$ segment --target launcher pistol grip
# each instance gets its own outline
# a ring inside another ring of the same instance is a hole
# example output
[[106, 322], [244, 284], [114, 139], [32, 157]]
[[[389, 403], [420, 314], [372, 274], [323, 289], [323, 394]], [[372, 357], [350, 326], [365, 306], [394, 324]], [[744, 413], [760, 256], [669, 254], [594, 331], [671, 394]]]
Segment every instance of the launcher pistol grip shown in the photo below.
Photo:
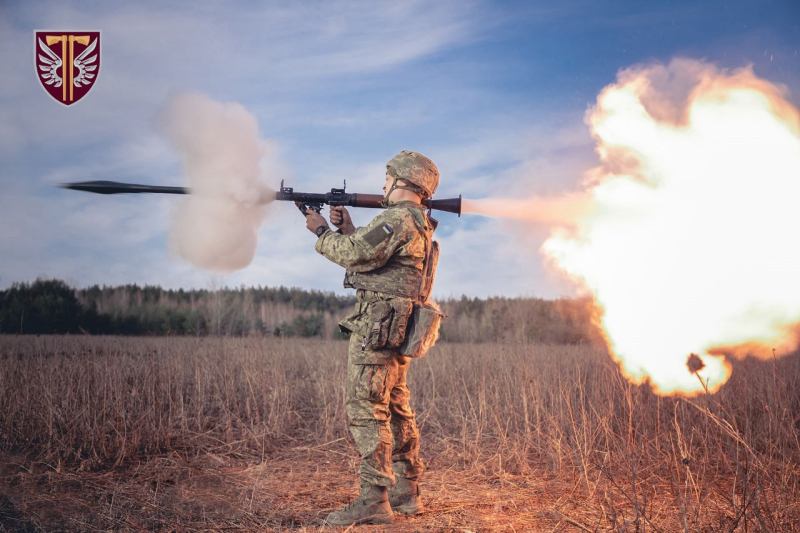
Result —
[[322, 208], [322, 203], [296, 201], [295, 204], [303, 215], [306, 216], [309, 214], [309, 211], [313, 211], [320, 215]]

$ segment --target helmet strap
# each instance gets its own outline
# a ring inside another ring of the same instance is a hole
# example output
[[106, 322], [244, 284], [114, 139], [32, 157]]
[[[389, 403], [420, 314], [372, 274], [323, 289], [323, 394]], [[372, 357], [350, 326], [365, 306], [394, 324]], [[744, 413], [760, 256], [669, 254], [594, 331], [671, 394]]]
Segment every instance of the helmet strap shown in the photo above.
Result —
[[382, 207], [388, 207], [389, 203], [389, 198], [393, 191], [397, 189], [409, 190], [419, 195], [421, 199], [424, 199], [426, 196], [423, 190], [419, 187], [412, 185], [398, 185], [398, 181], [402, 181], [404, 183], [408, 183], [404, 180], [393, 176], [393, 180], [392, 185], [385, 195], [381, 203]]

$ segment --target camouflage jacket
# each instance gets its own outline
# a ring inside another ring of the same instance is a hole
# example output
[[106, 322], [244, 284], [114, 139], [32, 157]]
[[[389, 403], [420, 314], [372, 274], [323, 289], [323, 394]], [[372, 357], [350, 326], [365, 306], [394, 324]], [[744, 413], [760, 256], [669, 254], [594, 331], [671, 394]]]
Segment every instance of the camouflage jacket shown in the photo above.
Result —
[[[319, 237], [315, 246], [316, 251], [335, 263], [347, 269], [343, 286], [357, 289], [357, 303], [354, 311], [340, 322], [340, 329], [358, 334], [359, 343], [368, 332], [368, 319], [373, 303], [379, 300], [392, 300], [403, 297], [417, 302], [423, 275], [423, 269], [426, 253], [431, 244], [433, 228], [422, 206], [409, 202], [403, 202], [392, 205], [373, 219], [367, 226], [357, 229], [350, 236], [328, 230]], [[394, 350], [385, 349], [371, 350], [361, 348], [358, 359], [365, 363], [377, 363], [395, 354]]]
[[427, 250], [430, 245], [433, 230], [422, 206], [409, 202], [400, 202], [391, 206], [373, 219], [367, 226], [358, 229], [349, 236], [330, 231], [321, 234], [315, 246], [316, 251], [347, 270], [344, 286], [418, 300], [424, 260]]

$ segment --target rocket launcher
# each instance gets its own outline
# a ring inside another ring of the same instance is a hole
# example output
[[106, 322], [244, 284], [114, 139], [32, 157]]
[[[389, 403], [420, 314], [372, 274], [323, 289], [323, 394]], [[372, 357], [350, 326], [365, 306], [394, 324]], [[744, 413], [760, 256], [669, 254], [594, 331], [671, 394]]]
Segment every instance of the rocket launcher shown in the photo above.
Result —
[[[276, 200], [295, 202], [303, 213], [309, 209], [319, 213], [323, 205], [371, 208], [383, 208], [384, 195], [378, 194], [346, 193], [346, 180], [342, 189], [333, 188], [327, 193], [310, 193], [296, 192], [290, 187], [285, 187], [282, 180], [280, 189], [276, 194]], [[461, 215], [461, 195], [457, 198], [436, 200], [428, 199], [422, 201], [423, 205], [429, 208]]]
[[[285, 187], [282, 179], [280, 190], [275, 193], [274, 200], [294, 202], [304, 214], [308, 209], [319, 213], [323, 205], [371, 208], [383, 208], [384, 195], [376, 194], [346, 193], [346, 181], [342, 189], [332, 188], [330, 192], [322, 193], [315, 193], [295, 192], [293, 188]], [[86, 181], [60, 184], [62, 188], [102, 194], [141, 193], [182, 194], [191, 194], [191, 189], [182, 187], [147, 185], [106, 181]], [[454, 213], [460, 217], [462, 201], [461, 195], [456, 198], [434, 200], [426, 199], [421, 203], [430, 209]], [[269, 202], [273, 198], [264, 198], [263, 203]]]

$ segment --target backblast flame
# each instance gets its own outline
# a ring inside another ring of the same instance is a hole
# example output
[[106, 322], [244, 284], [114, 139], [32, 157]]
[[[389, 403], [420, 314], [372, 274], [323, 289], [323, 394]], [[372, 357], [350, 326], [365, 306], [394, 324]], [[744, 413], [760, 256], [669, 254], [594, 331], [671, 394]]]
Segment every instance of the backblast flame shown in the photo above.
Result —
[[553, 225], [569, 226], [592, 206], [590, 196], [584, 193], [570, 193], [557, 198], [548, 197], [508, 198], [493, 198], [473, 200], [467, 199], [462, 199], [462, 212], [466, 214], [477, 214], [492, 217], [498, 217], [525, 220]]
[[[725, 355], [789, 353], [797, 347], [792, 325], [800, 320], [800, 248], [793, 239], [798, 228], [798, 200], [800, 196], [800, 114], [784, 97], [785, 90], [756, 77], [750, 67], [729, 72], [695, 60], [677, 59], [668, 64], [622, 70], [616, 83], [605, 88], [586, 115], [602, 164], [586, 179], [590, 206], [573, 220], [573, 227], [556, 229], [542, 248], [555, 264], [593, 293], [602, 311], [602, 324], [610, 348], [628, 376], [635, 382], [649, 381], [658, 393], [716, 391], [731, 375]], [[692, 355], [694, 373], [686, 371], [688, 354]]]

